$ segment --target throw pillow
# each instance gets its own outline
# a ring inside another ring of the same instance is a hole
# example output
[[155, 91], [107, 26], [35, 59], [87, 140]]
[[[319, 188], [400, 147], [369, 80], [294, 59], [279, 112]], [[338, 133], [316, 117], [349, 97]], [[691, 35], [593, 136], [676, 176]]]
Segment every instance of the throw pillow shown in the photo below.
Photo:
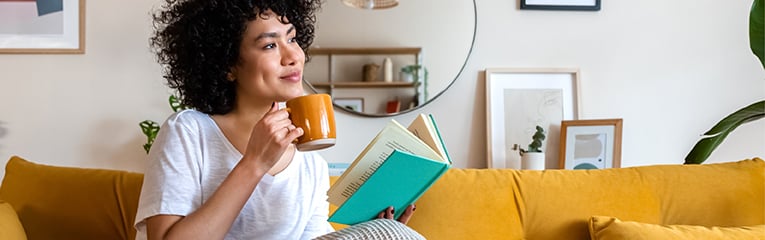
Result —
[[365, 240], [369, 239], [382, 240], [424, 240], [425, 238], [421, 235], [404, 224], [394, 220], [388, 219], [376, 219], [348, 227], [341, 230], [317, 237], [313, 240]]
[[590, 235], [592, 240], [610, 240], [614, 239], [623, 240], [644, 240], [659, 239], [670, 240], [675, 239], [679, 240], [684, 239], [727, 240], [745, 240], [750, 239], [765, 240], [765, 225], [734, 227], [710, 227], [690, 225], [661, 225], [635, 222], [631, 221], [622, 221], [616, 217], [595, 216], [590, 219], [589, 224]]
[[0, 200], [0, 239], [9, 240], [26, 240], [27, 238], [22, 225], [15, 211], [12, 206], [8, 203]]

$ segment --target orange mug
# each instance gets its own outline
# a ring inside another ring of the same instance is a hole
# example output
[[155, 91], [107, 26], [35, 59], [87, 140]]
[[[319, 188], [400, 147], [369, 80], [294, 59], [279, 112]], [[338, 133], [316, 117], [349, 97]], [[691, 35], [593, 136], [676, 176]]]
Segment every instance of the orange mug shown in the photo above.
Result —
[[331, 98], [328, 94], [310, 94], [291, 99], [286, 102], [286, 108], [290, 115], [290, 118], [294, 126], [303, 128], [304, 134], [296, 139], [295, 143], [298, 150], [303, 151], [310, 151], [324, 149], [335, 145], [336, 141], [336, 131], [333, 104]]

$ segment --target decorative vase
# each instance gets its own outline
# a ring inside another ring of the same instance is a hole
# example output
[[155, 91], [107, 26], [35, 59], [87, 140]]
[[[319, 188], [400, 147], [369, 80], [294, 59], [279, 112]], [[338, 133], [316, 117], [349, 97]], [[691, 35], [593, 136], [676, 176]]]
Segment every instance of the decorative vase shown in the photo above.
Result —
[[521, 159], [521, 169], [530, 170], [544, 170], [545, 168], [545, 154], [541, 152], [526, 152], [522, 154]]
[[393, 80], [392, 60], [389, 58], [385, 58], [383, 62], [383, 78], [385, 82], [392, 82]]

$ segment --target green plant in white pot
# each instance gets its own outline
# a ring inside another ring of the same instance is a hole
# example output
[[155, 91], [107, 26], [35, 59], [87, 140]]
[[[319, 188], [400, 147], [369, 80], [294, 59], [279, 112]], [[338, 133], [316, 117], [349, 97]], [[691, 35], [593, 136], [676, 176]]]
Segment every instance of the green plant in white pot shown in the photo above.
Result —
[[532, 142], [528, 146], [527, 150], [522, 148], [521, 147], [519, 151], [521, 156], [521, 169], [540, 170], [545, 170], [545, 155], [541, 148], [543, 140], [546, 138], [545, 133], [543, 128], [539, 126], [536, 126], [536, 131], [532, 137]]
[[[761, 119], [765, 116], [765, 100], [761, 100], [740, 109], [725, 117], [708, 131], [704, 133], [701, 140], [699, 140], [685, 158], [685, 164], [702, 164], [732, 131], [742, 124]], [[763, 0], [754, 0], [750, 11], [749, 32], [750, 46], [754, 54], [759, 60], [765, 70], [765, 61], [763, 61], [765, 57], [765, 6], [763, 6]]]

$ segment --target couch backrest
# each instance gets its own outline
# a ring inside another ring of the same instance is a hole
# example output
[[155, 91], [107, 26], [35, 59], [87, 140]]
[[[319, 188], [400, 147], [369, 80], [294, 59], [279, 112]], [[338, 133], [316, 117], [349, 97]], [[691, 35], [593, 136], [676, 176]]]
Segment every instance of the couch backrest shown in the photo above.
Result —
[[417, 211], [409, 223], [411, 227], [429, 239], [590, 239], [587, 222], [594, 215], [611, 216], [626, 220], [658, 224], [687, 224], [709, 226], [744, 226], [765, 224], [765, 162], [759, 159], [728, 163], [697, 165], [664, 165], [598, 170], [555, 170], [537, 171], [502, 169], [451, 169], [429, 189], [417, 203]]
[[[765, 224], [765, 160], [756, 159], [737, 162], [699, 165], [666, 165], [598, 170], [555, 170], [537, 171], [502, 169], [451, 169], [428, 190], [417, 203], [417, 210], [408, 225], [429, 239], [589, 239], [587, 221], [594, 215], [611, 216], [626, 220], [658, 224], [688, 224], [708, 226], [741, 226]], [[133, 239], [135, 235], [133, 224], [143, 178], [142, 174], [121, 171], [49, 166], [29, 162], [18, 157], [12, 157], [6, 166], [6, 175], [0, 187], [0, 199], [11, 203], [19, 216], [29, 239]]]
[[132, 226], [135, 216], [143, 178], [142, 174], [122, 171], [61, 167], [36, 164], [14, 156], [9, 161], [6, 166], [5, 176], [0, 187], [0, 198], [10, 203], [16, 211], [29, 239], [37, 240], [55, 239], [135, 239], [135, 232]]

